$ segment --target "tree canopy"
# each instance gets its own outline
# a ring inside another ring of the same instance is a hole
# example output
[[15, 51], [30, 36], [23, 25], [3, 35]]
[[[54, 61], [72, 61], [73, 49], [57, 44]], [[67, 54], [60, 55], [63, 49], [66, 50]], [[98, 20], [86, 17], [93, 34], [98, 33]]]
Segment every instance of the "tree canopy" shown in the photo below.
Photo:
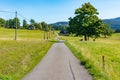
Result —
[[6, 21], [6, 26], [4, 27], [9, 28], [15, 28], [16, 26], [16, 22], [17, 24], [17, 28], [20, 28], [20, 22], [19, 18], [13, 18], [15, 19], [10, 19]]
[[104, 24], [101, 25], [102, 31], [101, 29], [101, 34], [106, 38], [108, 36], [112, 36], [110, 35], [114, 32], [113, 31], [110, 27], [109, 24], [104, 23]]
[[20, 25], [21, 23], [20, 24], [20, 19], [19, 18], [15, 18], [7, 20], [6, 20], [2, 18], [0, 18], [0, 27], [11, 28], [16, 28], [16, 22], [17, 24], [17, 28], [19, 29], [23, 29], [21, 28], [26, 29], [33, 29], [30, 27], [34, 27], [34, 29], [44, 30], [45, 31], [49, 31], [51, 29], [51, 25], [50, 25], [45, 22], [37, 22], [33, 19], [30, 19], [30, 24], [28, 24], [28, 22], [24, 19], [23, 18], [22, 25]]
[[0, 19], [0, 27], [5, 27], [6, 22], [5, 19], [1, 18]]
[[101, 32], [101, 30], [102, 20], [97, 17], [99, 16], [96, 16], [100, 13], [96, 11], [98, 10], [94, 8], [96, 7], [92, 6], [89, 2], [84, 4], [83, 3], [82, 7], [75, 10], [75, 17], [71, 18], [70, 16], [69, 21], [69, 26], [70, 26], [68, 30], [69, 30], [69, 33], [74, 33], [78, 36], [79, 35], [83, 35], [84, 36], [84, 40], [88, 40], [90, 38], [88, 37], [93, 37], [93, 36], [97, 37], [100, 36]]
[[26, 29], [27, 29], [29, 25], [28, 25], [26, 20], [24, 18], [23, 23], [23, 28]]

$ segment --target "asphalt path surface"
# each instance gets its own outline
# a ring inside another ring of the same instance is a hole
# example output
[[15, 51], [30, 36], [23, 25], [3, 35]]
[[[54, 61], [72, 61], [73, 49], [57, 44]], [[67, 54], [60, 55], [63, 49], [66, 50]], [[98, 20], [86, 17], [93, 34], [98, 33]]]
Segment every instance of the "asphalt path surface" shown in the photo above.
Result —
[[41, 62], [29, 73], [21, 80], [92, 80], [92, 76], [91, 75], [90, 76], [88, 72], [84, 67], [84, 66], [80, 64], [79, 60], [77, 60], [73, 54], [64, 43], [64, 41], [62, 41], [58, 43], [54, 43], [53, 45], [48, 52]]

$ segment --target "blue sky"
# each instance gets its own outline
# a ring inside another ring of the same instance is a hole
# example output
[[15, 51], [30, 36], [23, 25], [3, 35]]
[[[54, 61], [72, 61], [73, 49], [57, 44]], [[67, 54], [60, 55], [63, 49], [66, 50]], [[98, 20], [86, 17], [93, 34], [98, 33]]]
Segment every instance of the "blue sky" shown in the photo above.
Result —
[[[81, 7], [82, 4], [86, 2], [90, 2], [96, 9], [97, 7], [99, 14], [100, 12], [99, 17], [102, 19], [106, 19], [111, 18], [120, 17], [120, 0], [0, 0], [0, 10], [10, 11], [14, 12], [16, 11], [22, 15], [29, 20], [30, 18], [34, 19], [38, 22], [44, 21], [48, 23], [52, 23], [60, 21], [68, 21], [68, 18], [74, 16], [74, 13], [75, 9]], [[0, 17], [7, 19], [15, 17], [13, 13], [6, 13], [0, 12]], [[22, 21], [23, 18], [19, 16], [18, 16]]]

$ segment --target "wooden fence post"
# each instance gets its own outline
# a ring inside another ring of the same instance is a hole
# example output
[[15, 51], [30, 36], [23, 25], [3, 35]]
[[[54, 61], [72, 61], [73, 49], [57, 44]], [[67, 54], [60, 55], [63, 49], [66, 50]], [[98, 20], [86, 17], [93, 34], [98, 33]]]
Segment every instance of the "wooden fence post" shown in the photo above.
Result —
[[103, 69], [105, 69], [105, 56], [102, 56], [102, 61]]

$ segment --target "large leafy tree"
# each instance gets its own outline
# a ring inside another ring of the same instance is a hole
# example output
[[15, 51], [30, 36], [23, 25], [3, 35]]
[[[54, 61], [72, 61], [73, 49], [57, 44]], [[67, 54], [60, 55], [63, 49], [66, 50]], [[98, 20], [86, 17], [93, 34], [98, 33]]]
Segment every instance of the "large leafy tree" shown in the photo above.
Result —
[[30, 21], [31, 25], [34, 25], [36, 23], [34, 19], [31, 19]]
[[101, 30], [102, 28], [101, 33], [106, 39], [107, 36], [111, 36], [113, 32], [114, 31], [110, 28], [109, 24], [104, 23], [104, 24], [101, 25]]
[[38, 29], [42, 30], [42, 25], [40, 21], [38, 24]]
[[[20, 19], [19, 18], [15, 18], [13, 19], [14, 29], [15, 27], [20, 28]], [[16, 25], [17, 23], [17, 27]]]
[[16, 22], [17, 24], [17, 28], [20, 28], [20, 22], [19, 18], [13, 18], [15, 19], [10, 19], [6, 21], [6, 28], [15, 28], [16, 26]]
[[23, 28], [27, 29], [29, 25], [28, 25], [26, 20], [24, 18], [23, 23]]
[[33, 19], [31, 19], [30, 22], [30, 24], [36, 28], [36, 29], [40, 29], [41, 25], [38, 23]]
[[88, 40], [89, 37], [96, 36], [96, 37], [100, 35], [100, 29], [102, 22], [102, 20], [97, 17], [99, 16], [96, 16], [100, 13], [97, 12], [97, 8], [96, 10], [89, 2], [84, 4], [83, 3], [82, 7], [75, 10], [75, 17], [71, 18], [68, 19], [70, 20], [69, 23], [70, 26], [68, 30], [70, 31], [68, 32], [75, 33], [77, 35], [83, 35], [84, 36], [84, 40]]
[[46, 31], [48, 26], [47, 27], [47, 23], [43, 22], [41, 22], [42, 30]]
[[50, 38], [50, 34], [51, 26], [44, 22], [41, 22], [42, 30], [44, 30], [44, 39], [46, 39]]
[[0, 27], [5, 27], [6, 22], [5, 19], [1, 18], [0, 19]]

